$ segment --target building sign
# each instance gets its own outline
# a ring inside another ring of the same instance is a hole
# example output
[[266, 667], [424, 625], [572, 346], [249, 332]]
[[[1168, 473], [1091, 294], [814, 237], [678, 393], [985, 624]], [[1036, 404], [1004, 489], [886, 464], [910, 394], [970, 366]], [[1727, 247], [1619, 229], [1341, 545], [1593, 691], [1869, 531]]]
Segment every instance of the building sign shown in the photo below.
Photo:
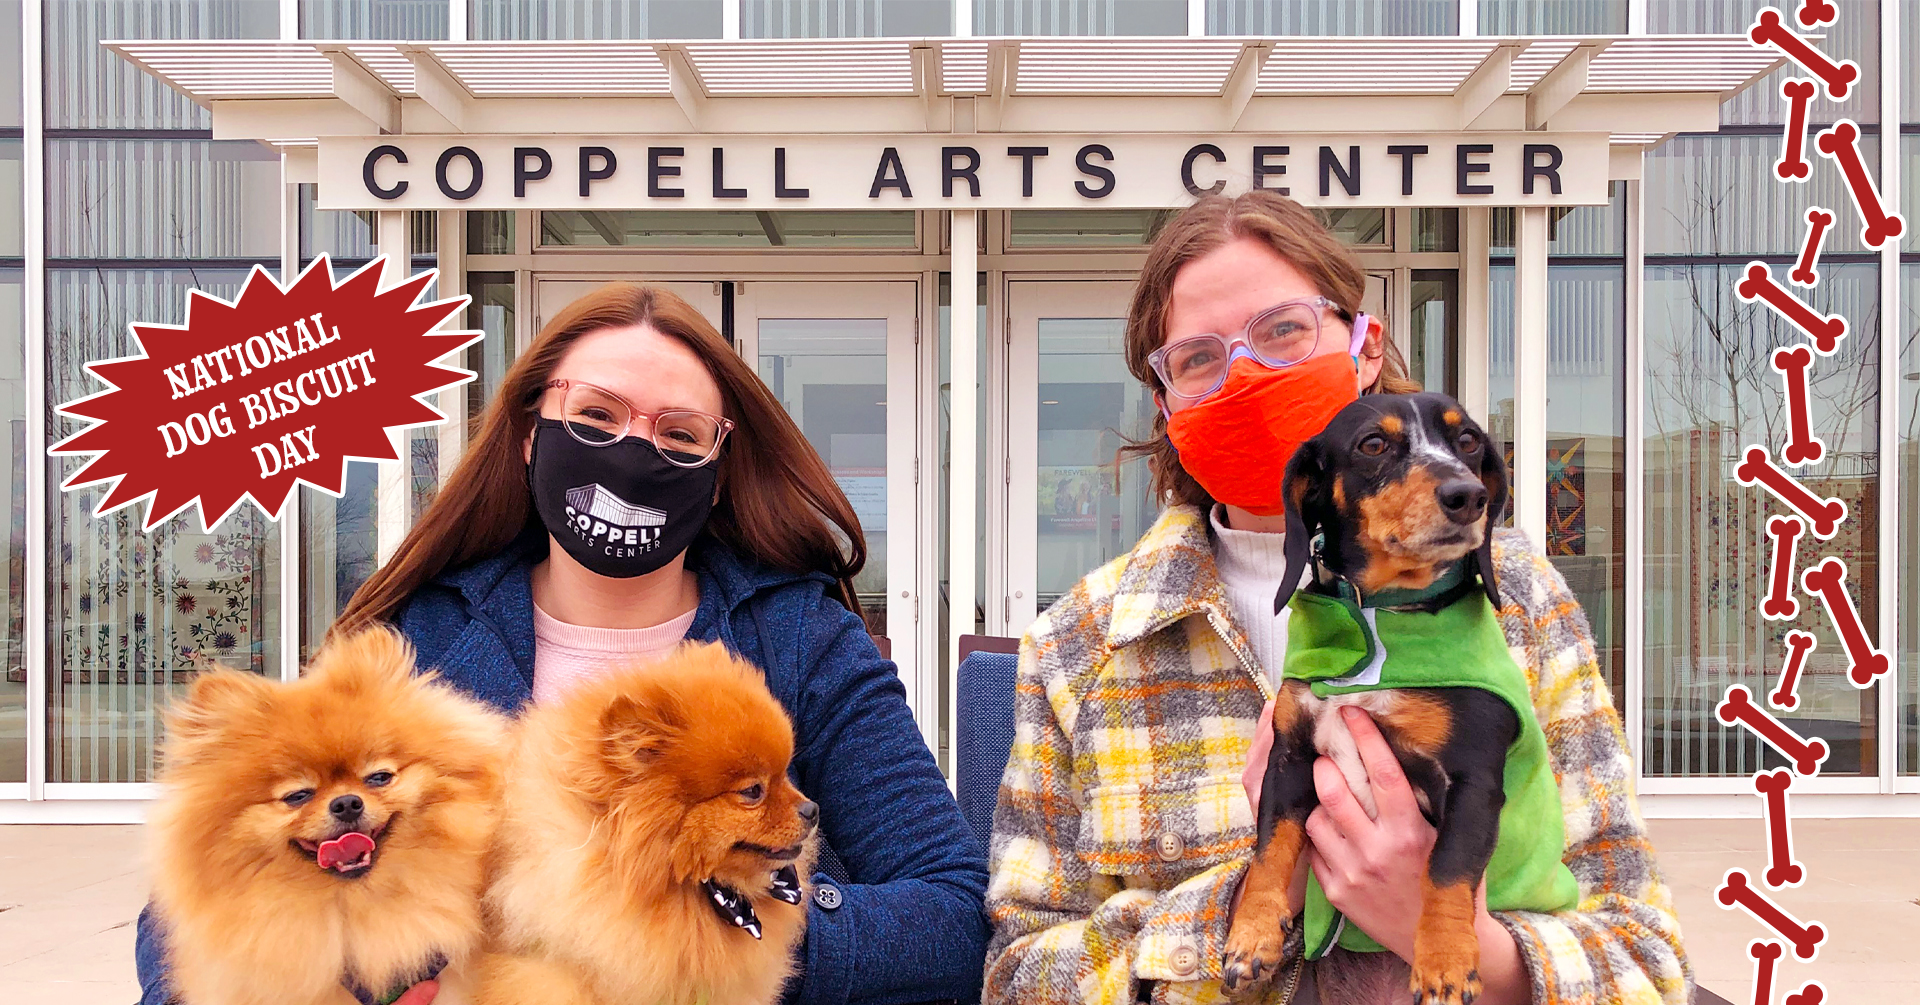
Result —
[[1273, 188], [1305, 204], [1333, 206], [1584, 205], [1608, 201], [1609, 137], [1603, 133], [1501, 133], [1067, 136], [1030, 134], [737, 136], [415, 135], [319, 139], [319, 208], [333, 210], [484, 209], [633, 209], [1162, 208], [1181, 205], [1202, 192]]

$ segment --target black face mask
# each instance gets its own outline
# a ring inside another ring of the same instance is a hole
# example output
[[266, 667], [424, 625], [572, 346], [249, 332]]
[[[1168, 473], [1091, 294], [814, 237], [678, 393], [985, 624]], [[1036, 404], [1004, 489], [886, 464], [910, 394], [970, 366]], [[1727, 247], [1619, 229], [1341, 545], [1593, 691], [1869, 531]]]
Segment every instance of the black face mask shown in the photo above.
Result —
[[553, 538], [579, 563], [593, 573], [612, 578], [630, 578], [657, 571], [685, 551], [705, 524], [713, 503], [718, 471], [713, 462], [693, 469], [670, 464], [649, 441], [633, 435], [603, 446], [590, 446], [575, 439], [560, 421], [536, 418], [528, 475], [537, 513]]

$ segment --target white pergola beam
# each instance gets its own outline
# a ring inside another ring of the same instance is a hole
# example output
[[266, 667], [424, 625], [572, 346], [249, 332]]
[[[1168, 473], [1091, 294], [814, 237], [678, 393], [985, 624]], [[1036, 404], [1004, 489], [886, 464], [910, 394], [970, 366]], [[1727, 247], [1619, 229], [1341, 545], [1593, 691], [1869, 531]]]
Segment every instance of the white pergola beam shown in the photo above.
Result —
[[400, 100], [391, 88], [344, 49], [322, 49], [332, 68], [332, 93], [366, 120], [381, 133], [396, 133], [401, 131]]
[[658, 52], [667, 69], [669, 85], [674, 100], [694, 131], [708, 131], [710, 117], [708, 113], [709, 100], [700, 77], [684, 51], [664, 47]]
[[1254, 42], [1246, 47], [1236, 62], [1223, 88], [1223, 98], [1225, 105], [1225, 113], [1222, 121], [1225, 129], [1230, 131], [1238, 128], [1256, 88], [1261, 71], [1271, 50], [1270, 46]]
[[1547, 123], [1586, 89], [1589, 79], [1589, 69], [1593, 56], [1606, 47], [1604, 43], [1577, 45], [1528, 90], [1526, 97], [1526, 128], [1530, 130], [1542, 130], [1547, 128]]
[[1506, 94], [1511, 86], [1511, 70], [1514, 57], [1525, 47], [1503, 45], [1494, 48], [1459, 86], [1454, 95], [1457, 106], [1456, 122], [1461, 130], [1475, 129], [1480, 119], [1497, 100]]
[[420, 100], [446, 121], [455, 132], [467, 132], [469, 112], [473, 99], [467, 90], [431, 51], [421, 48], [407, 50], [406, 55], [414, 69], [414, 90]]
[[1003, 129], [1018, 76], [1019, 51], [1017, 42], [997, 41], [991, 44], [988, 52], [987, 93], [976, 107], [985, 113], [979, 116], [977, 127], [982, 131], [997, 131]]
[[920, 98], [925, 114], [925, 127], [928, 132], [943, 132], [942, 124], [947, 118], [941, 114], [943, 78], [941, 51], [937, 46], [918, 46], [911, 50], [913, 65], [915, 92]]

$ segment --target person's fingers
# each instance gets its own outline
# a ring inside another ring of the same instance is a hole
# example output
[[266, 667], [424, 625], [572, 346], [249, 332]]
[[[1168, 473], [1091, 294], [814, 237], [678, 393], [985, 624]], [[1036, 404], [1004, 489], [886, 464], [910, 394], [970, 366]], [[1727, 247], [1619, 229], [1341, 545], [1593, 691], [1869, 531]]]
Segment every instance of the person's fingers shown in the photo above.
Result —
[[1375, 825], [1351, 791], [1344, 775], [1329, 757], [1316, 758], [1313, 768], [1315, 786], [1321, 808], [1326, 810], [1332, 820], [1347, 836], [1354, 837], [1366, 833]]
[[1260, 715], [1250, 749], [1247, 763], [1243, 769], [1242, 783], [1257, 819], [1259, 802], [1267, 765], [1273, 744], [1272, 720], [1276, 702], [1270, 699], [1264, 706]]
[[391, 1005], [430, 1005], [437, 995], [438, 991], [438, 981], [429, 979], [416, 984], [394, 1001]]
[[1418, 804], [1404, 771], [1381, 731], [1365, 711], [1354, 706], [1346, 706], [1341, 711], [1347, 728], [1354, 741], [1368, 775], [1368, 783], [1373, 791], [1375, 804], [1382, 818], [1403, 818], [1419, 814]]

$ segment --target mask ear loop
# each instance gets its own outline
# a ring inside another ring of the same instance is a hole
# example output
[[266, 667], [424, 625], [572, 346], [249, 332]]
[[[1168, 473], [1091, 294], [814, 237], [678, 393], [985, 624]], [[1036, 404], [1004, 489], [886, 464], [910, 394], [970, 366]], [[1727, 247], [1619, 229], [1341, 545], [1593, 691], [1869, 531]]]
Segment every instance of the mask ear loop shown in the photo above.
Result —
[[1353, 336], [1348, 354], [1358, 359], [1372, 325], [1372, 317], [1362, 312], [1355, 315], [1353, 326]]

